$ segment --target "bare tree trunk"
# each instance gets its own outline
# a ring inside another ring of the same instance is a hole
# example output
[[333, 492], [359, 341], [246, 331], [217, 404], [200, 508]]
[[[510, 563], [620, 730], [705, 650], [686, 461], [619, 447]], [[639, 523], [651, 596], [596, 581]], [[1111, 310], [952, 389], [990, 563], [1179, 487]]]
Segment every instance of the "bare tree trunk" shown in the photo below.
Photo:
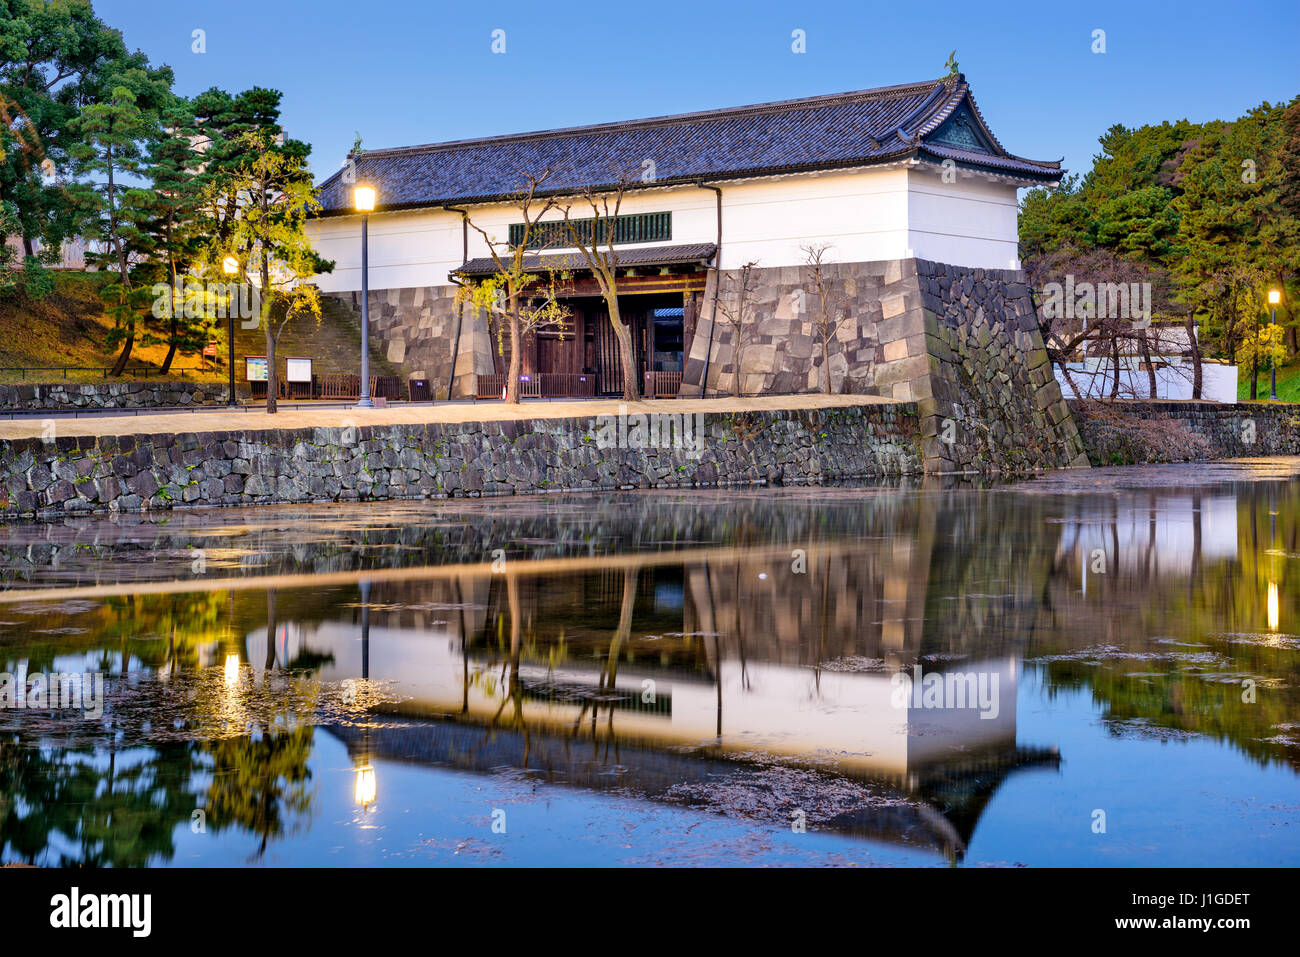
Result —
[[1197, 400], [1202, 399], [1203, 373], [1202, 356], [1196, 332], [1194, 318], [1189, 314], [1186, 320], [1186, 328], [1193, 361], [1193, 384], [1192, 399]]
[[170, 285], [169, 296], [171, 301], [170, 318], [170, 339], [168, 351], [160, 369], [160, 374], [165, 375], [169, 373], [177, 349], [178, 325], [176, 314], [176, 269], [174, 256], [169, 256], [169, 279]]
[[278, 381], [276, 355], [276, 348], [278, 341], [278, 332], [273, 325], [271, 313], [272, 297], [269, 292], [268, 266], [264, 263], [262, 269], [263, 294], [262, 305], [262, 320], [264, 324], [267, 359], [267, 414], [276, 414], [278, 406]]
[[267, 364], [267, 392], [266, 409], [268, 414], [276, 414], [278, 410], [278, 379], [276, 363], [276, 354], [277, 338], [272, 329], [270, 322], [268, 320], [265, 338], [266, 342]]
[[829, 366], [829, 338], [823, 329], [822, 342], [822, 377], [823, 393], [828, 395], [832, 393], [831, 372]]
[[171, 340], [168, 351], [160, 368], [160, 375], [168, 375], [177, 350], [177, 345], [176, 338], [178, 334], [177, 327], [177, 322], [174, 316], [171, 320], [170, 333]]
[[623, 401], [637, 401], [641, 395], [633, 338], [629, 326], [621, 319], [617, 293], [605, 295], [611, 325], [618, 343], [623, 376]]
[[[284, 327], [274, 328], [272, 322], [272, 305], [274, 300], [270, 279], [270, 250], [267, 243], [263, 240], [260, 259], [261, 292], [267, 349], [267, 415], [276, 414], [278, 407], [278, 379], [276, 357], [276, 347], [279, 335]], [[261, 160], [262, 174], [260, 196], [261, 215], [265, 223], [267, 215], [268, 199], [266, 186], [267, 178], [266, 159], [264, 153]], [[363, 392], [368, 384], [362, 383]]]
[[620, 322], [614, 328], [616, 339], [619, 343], [620, 357], [623, 373], [623, 401], [637, 401], [640, 397], [640, 393], [634, 347], [631, 331], [628, 326]]
[[518, 404], [520, 400], [520, 380], [522, 361], [522, 337], [519, 317], [517, 311], [512, 307], [509, 316], [509, 331], [511, 347], [511, 353], [508, 365], [507, 378], [507, 393], [505, 401], [509, 404]]
[[1119, 336], [1112, 336], [1111, 341], [1112, 358], [1114, 374], [1114, 380], [1111, 390], [1111, 399], [1117, 398], [1119, 394], [1120, 382], [1120, 369]]
[[[124, 295], [130, 297], [130, 279], [126, 253], [118, 233], [117, 216], [115, 200], [115, 184], [113, 172], [112, 151], [111, 145], [106, 151], [108, 180], [107, 184], [110, 231], [118, 264], [120, 281]], [[122, 350], [111, 371], [113, 378], [122, 375], [129, 360], [134, 343], [135, 324], [132, 318], [128, 323], [128, 332]]]
[[111, 376], [116, 377], [122, 375], [129, 360], [133, 348], [134, 340], [134, 329], [132, 325], [124, 342], [122, 350], [110, 372]]
[[1157, 378], [1150, 350], [1148, 336], [1145, 329], [1139, 334], [1139, 344], [1143, 360], [1147, 368], [1149, 385], [1149, 398], [1154, 399], [1158, 397], [1158, 387]]

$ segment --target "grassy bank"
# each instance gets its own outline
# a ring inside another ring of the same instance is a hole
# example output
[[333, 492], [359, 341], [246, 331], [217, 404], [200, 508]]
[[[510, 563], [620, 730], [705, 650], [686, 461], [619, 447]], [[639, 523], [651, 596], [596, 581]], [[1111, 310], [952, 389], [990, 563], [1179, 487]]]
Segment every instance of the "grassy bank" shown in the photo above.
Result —
[[[1279, 400], [1287, 402], [1300, 402], [1300, 362], [1286, 366], [1280, 366], [1277, 371], [1277, 389]], [[1250, 396], [1250, 368], [1246, 366], [1239, 366], [1238, 375], [1239, 379], [1238, 398], [1242, 400], [1248, 400]], [[1257, 392], [1258, 399], [1268, 399], [1270, 395], [1270, 375], [1267, 367], [1259, 370]]]
[[[101, 290], [113, 278], [104, 272], [54, 272], [55, 291], [42, 299], [29, 299], [20, 292], [0, 302], [0, 383], [92, 383], [105, 381], [120, 349], [104, 347], [112, 323]], [[277, 355], [313, 357], [316, 373], [351, 372], [359, 368], [360, 326], [348, 311], [327, 300], [321, 325], [308, 320], [295, 321], [281, 336]], [[206, 361], [201, 356], [177, 354], [166, 379], [196, 382], [225, 381], [227, 345], [224, 327], [213, 336], [218, 345], [218, 360]], [[145, 344], [137, 341], [129, 358], [128, 373], [113, 381], [157, 379], [168, 349], [165, 343]], [[265, 355], [265, 337], [261, 329], [243, 329], [236, 323], [236, 378], [243, 381], [243, 355]], [[374, 341], [371, 352], [372, 375], [398, 375], [401, 368], [387, 362], [380, 343]]]
[[[112, 326], [100, 291], [112, 277], [102, 272], [54, 272], [55, 287], [53, 293], [41, 299], [29, 299], [20, 292], [0, 301], [0, 327], [5, 331], [0, 343], [0, 382], [103, 382], [119, 351], [105, 348], [105, 340]], [[157, 378], [167, 352], [165, 344], [135, 344], [124, 379]], [[205, 369], [199, 356], [176, 356], [168, 378], [202, 381], [221, 379], [222, 371], [208, 363]]]

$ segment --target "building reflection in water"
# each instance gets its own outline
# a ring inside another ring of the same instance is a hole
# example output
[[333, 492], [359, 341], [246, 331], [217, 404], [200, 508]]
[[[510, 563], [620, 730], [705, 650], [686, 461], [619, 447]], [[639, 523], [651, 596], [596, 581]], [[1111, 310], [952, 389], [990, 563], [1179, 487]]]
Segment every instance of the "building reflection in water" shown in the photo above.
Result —
[[[974, 633], [963, 656], [945, 639], [942, 652], [926, 646], [929, 541], [892, 540], [856, 545], [821, 544], [795, 559], [790, 549], [732, 549], [698, 561], [599, 560], [561, 574], [531, 573], [524, 562], [503, 574], [464, 574], [433, 582], [377, 584], [361, 606], [362, 652], [356, 655], [356, 619], [288, 627], [286, 654], [325, 661], [318, 674], [324, 682], [373, 679], [402, 701], [386, 707], [404, 727], [334, 728], [355, 752], [357, 804], [366, 805], [374, 798], [374, 756], [486, 771], [512, 766], [564, 783], [597, 788], [616, 786], [668, 800], [735, 768], [796, 768], [873, 784], [871, 801], [847, 811], [832, 807], [817, 823], [855, 833], [931, 846], [952, 858], [961, 855], [982, 805], [1005, 775], [1019, 767], [1056, 764], [1054, 750], [1016, 747], [1017, 657], [1009, 644], [989, 658]], [[958, 705], [902, 692], [896, 674], [958, 676], [971, 697]], [[256, 659], [267, 633], [249, 635], [249, 656]], [[413, 732], [410, 718], [440, 718]]]

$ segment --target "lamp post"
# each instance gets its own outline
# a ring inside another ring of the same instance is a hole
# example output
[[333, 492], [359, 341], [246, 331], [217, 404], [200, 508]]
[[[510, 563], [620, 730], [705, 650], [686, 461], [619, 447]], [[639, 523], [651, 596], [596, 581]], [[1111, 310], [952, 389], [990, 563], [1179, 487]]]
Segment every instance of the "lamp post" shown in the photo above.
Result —
[[[228, 406], [233, 408], [237, 406], [235, 390], [235, 346], [234, 323], [234, 309], [228, 307], [228, 379], [229, 393]], [[225, 275], [232, 277], [239, 273], [239, 261], [233, 256], [229, 255], [224, 257], [222, 265]]]
[[[1270, 289], [1268, 293], [1268, 299], [1271, 314], [1270, 329], [1275, 328], [1276, 322], [1276, 306], [1280, 299], [1280, 290]], [[1276, 363], [1275, 354], [1270, 350], [1271, 400], [1276, 401], [1278, 397], [1276, 389]]]
[[354, 207], [361, 215], [362, 261], [361, 272], [361, 376], [359, 399], [356, 408], [372, 408], [373, 404], [369, 394], [369, 327], [368, 304], [368, 215], [375, 207], [376, 191], [372, 186], [359, 185], [354, 188]]

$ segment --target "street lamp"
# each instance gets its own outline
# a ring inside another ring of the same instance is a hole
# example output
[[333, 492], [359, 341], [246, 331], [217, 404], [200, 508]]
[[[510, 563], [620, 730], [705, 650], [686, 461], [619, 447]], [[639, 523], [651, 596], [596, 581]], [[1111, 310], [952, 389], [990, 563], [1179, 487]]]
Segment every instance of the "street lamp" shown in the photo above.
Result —
[[372, 186], [358, 185], [353, 189], [354, 207], [361, 215], [362, 258], [361, 289], [361, 372], [360, 393], [356, 408], [373, 408], [373, 403], [369, 395], [369, 327], [368, 304], [368, 214], [375, 209], [376, 191]]
[[[228, 406], [233, 408], [237, 406], [235, 391], [235, 346], [234, 323], [234, 308], [228, 308], [228, 377], [229, 395]], [[233, 277], [239, 273], [239, 262], [234, 256], [228, 255], [223, 258], [222, 266], [225, 275]]]
[[[1276, 324], [1276, 306], [1281, 297], [1280, 290], [1270, 289], [1268, 293], [1268, 301], [1270, 305], [1271, 317], [1270, 329], [1274, 328]], [[1276, 363], [1275, 354], [1271, 348], [1270, 355], [1271, 387], [1271, 400], [1276, 401], [1278, 397], [1276, 389]]]

